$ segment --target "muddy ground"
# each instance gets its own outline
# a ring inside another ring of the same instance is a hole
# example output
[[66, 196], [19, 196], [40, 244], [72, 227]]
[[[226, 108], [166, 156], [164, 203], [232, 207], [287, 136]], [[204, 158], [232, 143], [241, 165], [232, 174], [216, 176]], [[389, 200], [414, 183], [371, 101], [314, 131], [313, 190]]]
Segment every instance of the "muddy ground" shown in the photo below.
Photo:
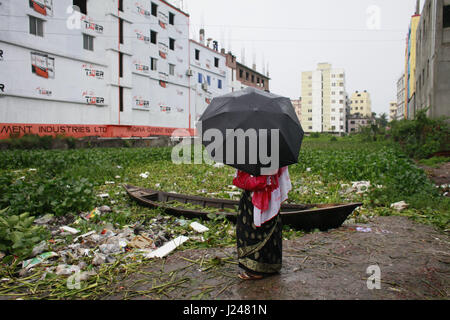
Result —
[[419, 164], [417, 165], [425, 171], [430, 180], [431, 180], [437, 185], [450, 184], [450, 162], [445, 163], [438, 165], [440, 166], [435, 167], [431, 167]]
[[[236, 250], [233, 248], [177, 251], [164, 260], [151, 261], [141, 272], [136, 273], [117, 285], [105, 299], [216, 299], [223, 300], [234, 299], [241, 300], [254, 299], [258, 300], [325, 299], [448, 299], [450, 288], [450, 241], [449, 236], [431, 227], [416, 223], [404, 217], [375, 217], [369, 223], [362, 225], [346, 225], [328, 232], [312, 233], [298, 239], [283, 242], [283, 268], [279, 275], [256, 281], [242, 281], [237, 276], [239, 269], [236, 263]], [[368, 290], [366, 269], [372, 265], [379, 265], [381, 272], [381, 289]], [[371, 229], [357, 230], [358, 226]]]

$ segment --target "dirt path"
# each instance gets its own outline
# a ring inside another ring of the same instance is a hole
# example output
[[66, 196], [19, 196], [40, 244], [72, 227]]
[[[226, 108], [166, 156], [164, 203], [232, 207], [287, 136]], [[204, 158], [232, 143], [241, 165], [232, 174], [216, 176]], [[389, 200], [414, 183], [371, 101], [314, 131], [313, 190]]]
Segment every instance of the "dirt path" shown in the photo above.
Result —
[[[283, 243], [283, 268], [280, 274], [266, 279], [250, 282], [237, 279], [236, 252], [235, 248], [179, 251], [173, 254], [166, 259], [149, 262], [146, 268], [121, 282], [106, 299], [235, 299], [277, 300], [308, 299], [448, 299], [450, 288], [450, 237], [428, 226], [415, 223], [403, 217], [376, 217], [370, 223], [359, 226], [372, 229], [368, 232], [356, 231], [357, 225], [349, 225], [324, 233], [308, 234], [301, 238]], [[379, 265], [381, 272], [381, 289], [368, 290], [366, 269], [371, 265]]]

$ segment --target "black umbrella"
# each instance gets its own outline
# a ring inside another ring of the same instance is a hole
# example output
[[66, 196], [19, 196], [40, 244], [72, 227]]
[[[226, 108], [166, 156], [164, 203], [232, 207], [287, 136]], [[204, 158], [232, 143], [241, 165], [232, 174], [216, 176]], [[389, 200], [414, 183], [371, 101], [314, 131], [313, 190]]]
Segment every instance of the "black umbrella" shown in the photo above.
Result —
[[202, 142], [207, 149], [211, 158], [217, 162], [221, 162], [256, 176], [265, 173], [262, 168], [278, 168], [297, 163], [304, 132], [289, 98], [280, 96], [254, 88], [247, 89], [227, 94], [213, 99], [203, 114], [196, 129], [201, 135]]

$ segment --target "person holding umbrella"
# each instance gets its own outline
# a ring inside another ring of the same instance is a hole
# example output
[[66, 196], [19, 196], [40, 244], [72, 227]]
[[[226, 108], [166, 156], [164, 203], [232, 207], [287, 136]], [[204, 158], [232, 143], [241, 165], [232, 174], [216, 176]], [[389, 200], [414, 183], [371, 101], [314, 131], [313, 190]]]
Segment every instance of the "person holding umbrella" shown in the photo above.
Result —
[[214, 98], [201, 117], [198, 126], [202, 142], [211, 158], [217, 162], [221, 162], [238, 169], [232, 184], [244, 190], [240, 202], [236, 228], [237, 246], [239, 265], [244, 271], [238, 275], [245, 280], [260, 279], [267, 275], [278, 273], [282, 265], [282, 225], [280, 213], [281, 203], [287, 199], [291, 184], [287, 166], [297, 163], [304, 133], [290, 100], [290, 99], [249, 87], [249, 88]]
[[236, 176], [233, 181], [234, 185], [244, 190], [239, 205], [239, 214], [237, 218], [236, 231], [239, 265], [244, 271], [238, 275], [243, 280], [261, 279], [265, 276], [277, 273], [281, 270], [282, 262], [282, 223], [280, 214], [281, 203], [288, 199], [288, 193], [292, 187], [287, 167], [283, 167], [274, 174], [270, 175], [253, 176], [238, 169]]

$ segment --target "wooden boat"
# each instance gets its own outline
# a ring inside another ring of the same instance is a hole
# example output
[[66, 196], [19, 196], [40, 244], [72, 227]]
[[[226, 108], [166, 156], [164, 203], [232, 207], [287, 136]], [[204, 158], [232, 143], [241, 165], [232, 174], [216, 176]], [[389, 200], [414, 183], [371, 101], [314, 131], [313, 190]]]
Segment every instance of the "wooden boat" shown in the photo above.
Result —
[[[168, 214], [173, 215], [178, 217], [182, 216], [190, 219], [198, 218], [203, 219], [209, 219], [208, 215], [210, 212], [180, 207], [171, 205], [167, 202], [185, 204], [191, 204], [207, 208], [213, 208], [217, 209], [216, 214], [224, 215], [228, 219], [235, 222], [238, 210], [239, 201], [223, 199], [217, 199], [171, 193], [142, 188], [129, 185], [125, 185], [124, 187], [131, 198], [143, 205], [152, 208], [162, 208]], [[298, 230], [310, 231], [316, 229], [324, 231], [334, 228], [338, 228], [356, 208], [362, 205], [362, 203], [352, 203], [348, 204], [283, 204], [281, 210], [282, 223], [288, 225]], [[231, 208], [233, 212], [229, 212]]]

